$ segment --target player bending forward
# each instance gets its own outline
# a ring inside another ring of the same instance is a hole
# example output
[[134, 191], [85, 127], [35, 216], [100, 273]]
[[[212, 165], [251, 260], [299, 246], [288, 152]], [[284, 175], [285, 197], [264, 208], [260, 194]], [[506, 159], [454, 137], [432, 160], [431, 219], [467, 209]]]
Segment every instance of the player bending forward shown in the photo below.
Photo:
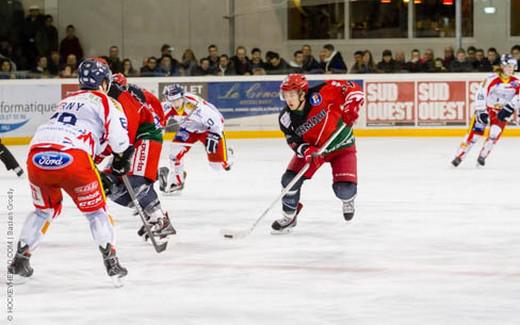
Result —
[[88, 220], [93, 238], [99, 247], [109, 277], [120, 278], [126, 276], [127, 270], [121, 266], [116, 255], [114, 230], [111, 216], [107, 212], [106, 203], [102, 185], [92, 159], [101, 149], [99, 144], [107, 141], [114, 152], [112, 166], [113, 172], [118, 175], [124, 175], [129, 169], [133, 149], [129, 144], [128, 134], [125, 126], [127, 121], [117, 102], [105, 95], [110, 85], [111, 73], [108, 66], [94, 59], [85, 59], [78, 68], [80, 90], [60, 102], [50, 120], [38, 128], [32, 140], [27, 160], [27, 169], [35, 210], [26, 219], [22, 229], [15, 257], [7, 272], [29, 278], [34, 273], [29, 261], [33, 251], [37, 248], [52, 221], [60, 214], [62, 206], [62, 189], [70, 195], [78, 208]]
[[[118, 101], [122, 106], [128, 122], [128, 129], [129, 141], [136, 149], [131, 169], [128, 174], [129, 181], [146, 216], [152, 227], [152, 233], [162, 238], [177, 233], [171, 223], [167, 212], [162, 210], [161, 203], [153, 185], [157, 178], [158, 166], [162, 148], [162, 136], [161, 127], [156, 124], [161, 118], [156, 116], [152, 107], [154, 100], [158, 102], [154, 95], [135, 85], [128, 83], [123, 74], [115, 74], [108, 95]], [[112, 174], [110, 170], [106, 170], [102, 176], [103, 184], [110, 199], [123, 206], [133, 207], [133, 202], [125, 186], [120, 178]], [[137, 232], [142, 237], [145, 233], [144, 226]]]
[[186, 176], [184, 169], [183, 158], [195, 142], [199, 141], [205, 144], [205, 146], [210, 166], [217, 170], [230, 170], [232, 163], [228, 154], [228, 150], [223, 133], [224, 129], [224, 119], [216, 107], [199, 96], [184, 91], [180, 85], [174, 84], [165, 87], [163, 92], [164, 98], [163, 105], [166, 119], [173, 118], [180, 127], [175, 136], [170, 156], [170, 170], [166, 167], [160, 168], [159, 172], [160, 190], [166, 193], [172, 193], [177, 192], [183, 189]]
[[[311, 179], [315, 172], [326, 162], [331, 164], [333, 176], [333, 189], [336, 195], [343, 203], [343, 216], [347, 222], [354, 217], [354, 202], [357, 192], [357, 165], [356, 150], [352, 126], [358, 117], [358, 112], [364, 100], [364, 95], [360, 87], [355, 83], [348, 81], [331, 80], [309, 89], [308, 82], [303, 74], [289, 74], [280, 86], [281, 99], [286, 102], [286, 106], [280, 114], [279, 119], [280, 128], [285, 135], [288, 144], [295, 153], [282, 177], [281, 184], [286, 187], [307, 162], [311, 165], [304, 175], [282, 199], [283, 218], [275, 221], [272, 225], [273, 233], [285, 232], [296, 225], [298, 215], [303, 206], [300, 202], [300, 191], [305, 180]], [[343, 124], [347, 124], [345, 128], [328, 147], [323, 155], [315, 155], [321, 147]]]
[[484, 134], [485, 128], [490, 124], [489, 134], [483, 145], [477, 160], [478, 165], [485, 166], [485, 161], [493, 148], [500, 138], [507, 124], [507, 120], [504, 117], [500, 119], [498, 115], [504, 109], [504, 105], [510, 101], [519, 91], [520, 84], [518, 79], [513, 75], [517, 65], [517, 60], [513, 58], [510, 54], [502, 54], [501, 59], [500, 70], [490, 75], [487, 79], [482, 82], [476, 96], [475, 103], [475, 111], [471, 121], [469, 133], [465, 137], [457, 151], [455, 158], [452, 160], [452, 164], [456, 167], [462, 162], [469, 152], [472, 147]]

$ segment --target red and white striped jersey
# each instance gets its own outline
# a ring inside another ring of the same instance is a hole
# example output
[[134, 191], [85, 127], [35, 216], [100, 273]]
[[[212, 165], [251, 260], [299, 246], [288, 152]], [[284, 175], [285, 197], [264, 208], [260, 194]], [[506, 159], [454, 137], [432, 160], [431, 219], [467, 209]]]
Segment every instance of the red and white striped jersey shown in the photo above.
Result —
[[475, 99], [475, 110], [496, 109], [501, 109], [506, 104], [512, 100], [514, 96], [518, 94], [520, 85], [519, 79], [514, 76], [508, 78], [504, 78], [498, 73], [493, 73], [481, 83]]

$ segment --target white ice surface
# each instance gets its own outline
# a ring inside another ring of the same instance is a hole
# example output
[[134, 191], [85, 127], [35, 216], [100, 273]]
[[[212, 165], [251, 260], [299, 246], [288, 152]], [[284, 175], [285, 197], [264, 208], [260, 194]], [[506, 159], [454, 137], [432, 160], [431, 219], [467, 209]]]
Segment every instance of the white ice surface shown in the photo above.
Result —
[[[302, 201], [305, 205], [294, 233], [284, 236], [269, 235], [270, 223], [280, 215], [280, 206], [273, 210], [250, 237], [240, 240], [225, 240], [218, 232], [223, 228], [247, 228], [276, 196], [280, 188], [279, 181], [291, 154], [282, 139], [229, 141], [236, 154], [236, 165], [229, 173], [215, 173], [208, 167], [201, 145], [187, 155], [187, 186], [181, 196], [162, 199], [163, 205], [171, 214], [178, 232], [176, 243], [159, 256], [135, 234], [140, 222], [129, 210], [110, 203], [110, 210], [117, 222], [118, 254], [129, 272], [124, 288], [114, 289], [106, 274], [99, 253], [91, 238], [87, 222], [67, 197], [62, 214], [50, 228], [44, 242], [35, 252], [31, 260], [35, 272], [31, 280], [14, 288], [14, 324], [391, 324], [520, 324], [520, 139], [507, 138], [499, 143], [484, 169], [475, 169], [476, 151], [456, 170], [449, 163], [460, 139], [450, 138], [433, 139], [361, 138], [358, 142], [359, 191], [356, 216], [350, 224], [343, 222], [340, 202], [332, 193], [330, 167], [326, 166], [303, 188]], [[7, 192], [10, 187], [15, 191], [15, 231], [18, 235], [26, 215], [32, 208], [27, 180], [19, 180], [0, 166], [0, 280], [1, 324], [6, 323], [6, 272]], [[11, 147], [20, 161], [25, 159], [27, 147]]]

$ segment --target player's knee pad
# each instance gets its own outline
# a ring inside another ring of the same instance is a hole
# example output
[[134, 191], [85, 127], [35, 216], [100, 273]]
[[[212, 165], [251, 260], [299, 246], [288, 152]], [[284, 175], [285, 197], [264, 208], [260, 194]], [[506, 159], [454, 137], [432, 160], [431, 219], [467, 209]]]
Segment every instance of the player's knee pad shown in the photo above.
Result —
[[490, 127], [489, 138], [494, 140], [498, 138], [502, 132], [502, 128], [500, 126], [496, 125], [493, 125]]
[[[288, 213], [292, 213], [296, 210], [298, 203], [300, 199], [301, 185], [302, 187], [305, 178], [301, 178], [284, 196], [282, 199], [283, 210]], [[296, 175], [297, 174], [291, 171], [287, 171], [282, 175], [281, 183], [284, 188], [289, 185], [289, 183], [293, 180]]]
[[336, 196], [338, 198], [342, 200], [347, 200], [351, 199], [355, 197], [357, 193], [357, 184], [349, 182], [337, 182], [333, 184], [333, 189]]
[[37, 248], [37, 247], [41, 241], [52, 221], [52, 218], [56, 215], [56, 211], [53, 209], [37, 209], [28, 215], [24, 223], [21, 233], [20, 237], [20, 241], [29, 246], [29, 250], [32, 251]]
[[114, 244], [115, 239], [113, 226], [111, 218], [107, 212], [103, 209], [99, 209], [92, 212], [83, 213], [89, 222], [90, 227], [92, 236], [98, 246], [106, 247], [108, 243]]

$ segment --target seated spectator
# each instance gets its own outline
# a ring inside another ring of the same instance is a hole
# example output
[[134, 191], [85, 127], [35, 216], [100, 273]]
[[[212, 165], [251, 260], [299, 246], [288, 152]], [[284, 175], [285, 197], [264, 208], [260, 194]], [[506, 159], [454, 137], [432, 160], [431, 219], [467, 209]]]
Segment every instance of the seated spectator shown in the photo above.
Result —
[[2, 59], [0, 59], [0, 79], [15, 79], [16, 77], [13, 70], [12, 65], [10, 60], [6, 58]]
[[359, 51], [355, 51], [354, 56], [354, 63], [351, 68], [350, 71], [351, 74], [355, 74], [360, 73], [361, 69], [362, 71], [363, 61], [363, 51], [357, 50]]
[[406, 63], [405, 54], [403, 50], [398, 50], [396, 51], [395, 52], [395, 60], [396, 72], [400, 73], [404, 72], [408, 72], [406, 70]]
[[109, 51], [109, 55], [107, 61], [108, 64], [113, 74], [114, 73], [120, 73], [123, 71], [122, 62], [120, 58], [119, 57], [119, 48], [115, 45], [110, 47]]
[[467, 48], [466, 55], [466, 60], [473, 66], [475, 59], [476, 54], [476, 50], [475, 46], [470, 46]]
[[487, 55], [488, 53], [487, 58], [488, 60], [492, 66], [493, 71], [497, 71], [500, 67], [500, 56], [496, 49], [494, 47], [490, 47], [488, 50]]
[[66, 59], [66, 64], [74, 67], [74, 69], [77, 69], [78, 65], [77, 57], [73, 54], [69, 54]]
[[323, 70], [327, 73], [347, 73], [347, 67], [344, 61], [340, 52], [335, 50], [334, 46], [331, 44], [326, 44], [323, 48], [326, 56], [324, 60], [324, 66], [322, 66]]
[[133, 67], [132, 63], [130, 59], [127, 58], [122, 61], [122, 63], [123, 69], [122, 74], [127, 77], [134, 77], [138, 76], [138, 74], [136, 70]]
[[289, 61], [289, 66], [293, 73], [302, 73], [304, 72], [303, 67], [304, 59], [303, 52], [300, 50], [296, 50], [293, 55], [293, 60]]
[[253, 69], [252, 72], [253, 75], [265, 75], [267, 74], [265, 70], [266, 69], [264, 69], [260, 67], [257, 67]]
[[455, 60], [451, 62], [449, 71], [452, 72], [472, 72], [473, 70], [472, 64], [467, 60], [465, 50], [461, 48], [459, 48], [456, 52], [456, 58]]
[[246, 54], [246, 50], [244, 46], [240, 46], [236, 48], [235, 54], [236, 55], [231, 58], [235, 71], [237, 75], [250, 75], [251, 73], [251, 68], [249, 59]]
[[207, 57], [210, 62], [210, 67], [215, 71], [219, 70], [217, 68], [219, 63], [219, 59], [218, 48], [215, 44], [212, 44], [208, 46], [208, 57]]
[[397, 72], [396, 63], [396, 61], [392, 58], [392, 54], [391, 50], [387, 49], [385, 49], [382, 54], [382, 60], [377, 64], [377, 68], [380, 72], [385, 73], [393, 73]]
[[173, 66], [172, 57], [169, 55], [165, 55], [160, 58], [158, 68], [158, 74], [162, 76], [171, 76], [175, 74], [175, 69]]
[[[186, 49], [182, 55], [182, 59], [180, 65], [183, 70], [183, 74], [186, 75], [190, 75], [193, 70], [197, 67], [197, 60], [194, 53], [192, 49]], [[211, 62], [210, 65], [211, 67]]]
[[268, 74], [286, 74], [288, 69], [289, 69], [289, 66], [285, 61], [278, 53], [270, 51], [269, 50], [266, 54], [266, 60], [267, 62], [264, 69]]
[[473, 69], [474, 71], [483, 72], [490, 72], [493, 70], [492, 66], [488, 60], [484, 55], [484, 50], [482, 49], [477, 49], [475, 53], [475, 60], [473, 63]]
[[228, 55], [224, 54], [222, 55], [221, 55], [219, 59], [219, 63], [216, 72], [216, 74], [220, 76], [234, 75], [236, 74], [232, 65], [232, 64], [229, 59]]
[[144, 66], [140, 69], [140, 73], [142, 77], [152, 77], [161, 75], [161, 73], [158, 67], [157, 60], [154, 56], [147, 58], [146, 65]]
[[444, 62], [443, 59], [439, 58], [436, 58], [434, 62], [433, 70], [432, 72], [442, 73], [443, 72], [447, 72], [447, 70], [444, 66]]
[[354, 73], [378, 73], [379, 71], [376, 66], [374, 62], [372, 54], [369, 50], [365, 50], [363, 53], [362, 61], [358, 68], [357, 72], [351, 72]]
[[60, 56], [58, 51], [52, 51], [50, 55], [50, 59], [48, 65], [49, 74], [53, 76], [58, 76], [60, 69]]
[[38, 78], [48, 78], [49, 76], [49, 72], [47, 66], [48, 65], [48, 61], [46, 57], [44, 56], [39, 56], [37, 60], [35, 68], [31, 71], [33, 77]]
[[211, 69], [209, 59], [205, 58], [202, 58], [200, 61], [199, 65], [195, 67], [191, 74], [191, 75], [196, 76], [204, 76], [213, 74]]
[[14, 61], [16, 60], [16, 57], [13, 46], [7, 39], [0, 39], [0, 61], [2, 61], [7, 58], [10, 62], [13, 73], [17, 70], [17, 66]]
[[446, 69], [448, 69], [452, 61], [455, 60], [454, 51], [453, 47], [449, 46], [446, 46], [444, 50], [444, 55], [443, 64]]
[[320, 65], [317, 60], [313, 57], [312, 53], [312, 49], [310, 45], [306, 44], [304, 45], [303, 45], [301, 50], [303, 54], [304, 58], [303, 67], [304, 71], [310, 73], [323, 73], [323, 71], [320, 66]]
[[60, 43], [59, 52], [60, 50], [60, 57], [63, 64], [68, 57], [71, 54], [75, 55], [76, 58], [80, 60], [83, 58], [83, 50], [80, 43], [79, 39], [75, 35], [75, 27], [72, 25], [68, 25], [66, 29], [66, 36]]
[[76, 69], [74, 66], [70, 65], [66, 64], [68, 65], [65, 65], [59, 75], [60, 78], [77, 78], [78, 76], [78, 74]]
[[422, 72], [434, 72], [435, 70], [434, 53], [432, 49], [428, 47], [425, 51], [421, 60], [422, 68], [421, 67]]
[[423, 66], [420, 59], [420, 51], [417, 49], [413, 49], [411, 53], [411, 58], [409, 59], [411, 60], [406, 63], [406, 70], [413, 73], [422, 72], [422, 68]]
[[251, 52], [251, 58], [250, 65], [252, 70], [256, 68], [264, 68], [265, 63], [263, 62], [262, 57], [262, 53], [260, 49], [258, 48], [253, 48], [253, 49]]
[[[511, 49], [511, 55], [518, 61], [516, 62], [520, 62], [520, 45], [514, 45]], [[519, 66], [520, 64], [517, 64], [515, 72], [519, 72], [520, 70]]]

